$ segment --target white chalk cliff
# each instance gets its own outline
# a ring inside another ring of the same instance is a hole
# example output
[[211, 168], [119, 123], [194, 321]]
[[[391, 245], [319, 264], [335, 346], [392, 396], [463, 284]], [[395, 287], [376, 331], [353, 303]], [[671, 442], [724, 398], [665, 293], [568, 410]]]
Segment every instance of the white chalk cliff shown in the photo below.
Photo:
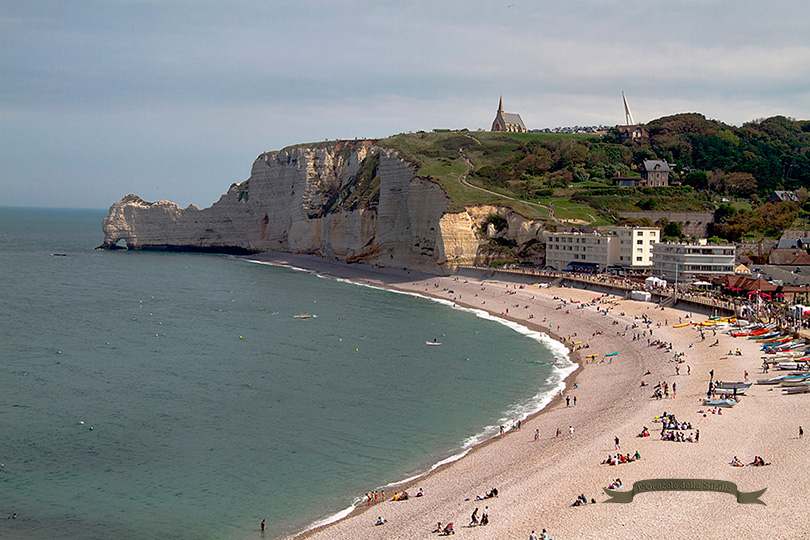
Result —
[[149, 203], [134, 195], [128, 195], [112, 205], [103, 223], [104, 242], [100, 248], [117, 249], [123, 241], [128, 249], [252, 253], [264, 251], [283, 251], [315, 254], [339, 260], [408, 268], [432, 272], [445, 272], [459, 264], [471, 264], [485, 255], [481, 248], [489, 243], [479, 230], [485, 218], [495, 212], [507, 218], [509, 236], [522, 244], [536, 238], [541, 226], [507, 209], [492, 207], [472, 207], [461, 213], [447, 213], [448, 199], [440, 185], [416, 175], [413, 167], [398, 157], [394, 151], [378, 147], [368, 140], [293, 147], [260, 155], [255, 161], [248, 181], [233, 185], [211, 208], [201, 209], [193, 205], [184, 209], [169, 201]]

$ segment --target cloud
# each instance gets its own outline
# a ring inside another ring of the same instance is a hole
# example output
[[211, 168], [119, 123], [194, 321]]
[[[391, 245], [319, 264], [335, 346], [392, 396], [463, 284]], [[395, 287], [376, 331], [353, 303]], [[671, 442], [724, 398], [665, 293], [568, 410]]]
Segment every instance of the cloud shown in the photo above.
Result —
[[262, 151], [328, 138], [382, 137], [399, 132], [444, 127], [489, 128], [501, 94], [507, 111], [519, 113], [530, 128], [622, 123], [621, 90], [626, 92], [638, 121], [691, 110], [733, 124], [776, 114], [803, 117], [810, 106], [810, 50], [806, 38], [810, 12], [805, 3], [787, 0], [722, 2], [710, 0], [663, 1], [655, 0], [486, 1], [424, 0], [403, 3], [311, 0], [222, 2], [97, 0], [77, 3], [39, 1], [3, 3], [0, 32], [0, 199], [5, 204], [88, 205], [102, 207], [132, 190], [148, 199], [173, 198], [180, 203], [210, 204], [233, 182], [246, 178], [252, 159]]

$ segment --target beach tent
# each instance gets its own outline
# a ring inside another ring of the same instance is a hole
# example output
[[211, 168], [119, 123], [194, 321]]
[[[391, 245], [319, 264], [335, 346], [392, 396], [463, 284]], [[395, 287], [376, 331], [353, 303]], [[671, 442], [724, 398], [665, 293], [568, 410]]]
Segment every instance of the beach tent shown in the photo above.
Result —
[[645, 286], [650, 288], [657, 287], [666, 287], [667, 283], [666, 280], [652, 276], [645, 279]]

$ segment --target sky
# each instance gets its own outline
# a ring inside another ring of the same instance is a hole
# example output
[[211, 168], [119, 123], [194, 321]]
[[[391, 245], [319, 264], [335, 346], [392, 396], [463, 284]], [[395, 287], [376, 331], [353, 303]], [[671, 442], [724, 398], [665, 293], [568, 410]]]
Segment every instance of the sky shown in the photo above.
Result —
[[732, 125], [777, 115], [810, 120], [810, 4], [805, 0], [421, 0], [296, 0], [233, 1], [223, 0], [53, 0], [0, 0], [0, 206], [104, 208], [131, 192], [149, 201], [169, 199], [181, 205], [211, 206], [233, 183], [246, 180], [256, 156], [294, 144], [332, 139], [382, 138], [399, 133], [440, 128], [490, 129], [501, 95], [505, 111], [519, 113], [529, 129], [581, 125], [614, 125], [625, 122], [621, 93], [625, 91], [636, 123], [693, 111]]

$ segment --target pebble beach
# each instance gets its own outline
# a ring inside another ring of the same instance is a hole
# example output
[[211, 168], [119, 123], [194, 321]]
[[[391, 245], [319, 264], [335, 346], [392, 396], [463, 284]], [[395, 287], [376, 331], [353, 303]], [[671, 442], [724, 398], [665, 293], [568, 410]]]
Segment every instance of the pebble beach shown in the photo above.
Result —
[[[460, 459], [394, 488], [385, 502], [360, 506], [344, 519], [298, 534], [295, 539], [406, 539], [435, 538], [437, 523], [453, 522], [456, 538], [525, 539], [546, 529], [552, 539], [633, 539], [734, 537], [739, 538], [803, 538], [810, 535], [807, 519], [810, 438], [799, 438], [799, 426], [810, 427], [810, 394], [784, 395], [777, 386], [753, 385], [734, 408], [721, 409], [722, 415], [701, 404], [710, 381], [742, 381], [747, 371], [749, 381], [778, 374], [762, 375], [760, 342], [707, 329], [703, 340], [696, 325], [673, 327], [680, 322], [704, 322], [709, 315], [623, 299], [602, 292], [466, 276], [439, 277], [335, 262], [309, 256], [269, 253], [252, 257], [260, 261], [299, 267], [365, 284], [449, 300], [461, 306], [479, 309], [549, 334], [569, 345], [578, 368], [566, 381], [566, 389], [540, 412], [523, 420], [518, 431], [507, 425], [505, 434], [482, 443]], [[603, 489], [620, 477], [623, 491], [631, 489], [634, 482], [651, 479], [702, 479], [734, 482], [741, 493], [767, 489], [760, 499], [766, 504], [740, 504], [732, 494], [704, 491], [661, 491], [638, 494], [629, 504], [611, 504]], [[661, 441], [659, 417], [666, 412], [700, 432], [699, 442]], [[602, 464], [607, 457], [619, 453], [641, 455], [637, 461], [615, 465]], [[486, 506], [490, 520], [486, 526], [468, 526], [475, 507], [480, 515]], [[734, 467], [729, 464], [736, 455], [745, 464], [760, 456], [771, 465]], [[662, 399], [652, 398], [654, 386], [667, 382], [669, 396]], [[390, 501], [393, 491], [410, 493], [407, 501]], [[571, 506], [579, 494], [596, 504]], [[498, 497], [479, 500], [495, 486]], [[646, 425], [651, 437], [637, 437]], [[668, 343], [667, 347], [648, 345], [648, 341]], [[674, 361], [676, 353], [682, 353], [682, 364]], [[420, 488], [425, 496], [413, 497]]]

